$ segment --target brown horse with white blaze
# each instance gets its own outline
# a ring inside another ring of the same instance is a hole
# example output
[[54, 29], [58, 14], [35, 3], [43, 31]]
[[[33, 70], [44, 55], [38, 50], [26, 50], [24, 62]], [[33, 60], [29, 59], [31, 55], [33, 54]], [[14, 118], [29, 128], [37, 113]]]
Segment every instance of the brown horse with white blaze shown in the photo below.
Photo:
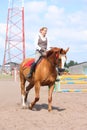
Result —
[[[66, 59], [66, 54], [69, 49], [68, 47], [66, 50], [60, 48], [54, 47], [53, 47], [48, 51], [47, 52], [47, 53], [45, 57], [43, 57], [36, 67], [35, 71], [33, 73], [32, 77], [28, 79], [26, 77], [30, 70], [30, 67], [29, 66], [25, 66], [25, 64], [29, 61], [31, 61], [31, 59], [26, 59], [21, 63], [20, 68], [20, 78], [21, 86], [20, 84], [21, 89], [22, 101], [22, 107], [25, 108], [27, 107], [27, 97], [30, 90], [31, 89], [34, 87], [35, 87], [35, 96], [34, 101], [31, 102], [29, 106], [30, 109], [32, 109], [36, 102], [39, 100], [40, 96], [40, 87], [43, 86], [49, 86], [48, 95], [48, 111], [51, 111], [52, 109], [52, 95], [54, 87], [54, 84], [56, 80], [58, 72], [57, 71], [56, 67], [59, 66], [62, 68], [64, 67], [60, 65], [59, 64], [59, 58], [60, 60], [62, 65], [63, 59], [62, 61], [62, 57]], [[27, 80], [29, 83], [27, 87], [25, 87], [25, 84]]]

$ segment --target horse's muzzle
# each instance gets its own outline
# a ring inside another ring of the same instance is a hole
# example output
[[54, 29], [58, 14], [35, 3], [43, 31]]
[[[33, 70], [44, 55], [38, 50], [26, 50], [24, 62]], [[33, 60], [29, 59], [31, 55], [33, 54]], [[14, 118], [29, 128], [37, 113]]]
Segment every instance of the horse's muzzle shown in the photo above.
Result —
[[65, 71], [66, 70], [62, 68], [58, 68], [58, 72], [60, 72], [60, 73]]

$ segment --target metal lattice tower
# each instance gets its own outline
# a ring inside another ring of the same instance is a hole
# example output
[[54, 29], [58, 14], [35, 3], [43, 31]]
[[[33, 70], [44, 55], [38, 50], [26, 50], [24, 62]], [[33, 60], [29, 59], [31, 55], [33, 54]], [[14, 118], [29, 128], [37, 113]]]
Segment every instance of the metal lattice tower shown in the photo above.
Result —
[[8, 11], [7, 22], [6, 33], [5, 48], [4, 54], [3, 65], [3, 69], [5, 65], [12, 62], [17, 63], [19, 64], [21, 61], [25, 59], [25, 40], [24, 25], [24, 1], [22, 0], [9, 0]]

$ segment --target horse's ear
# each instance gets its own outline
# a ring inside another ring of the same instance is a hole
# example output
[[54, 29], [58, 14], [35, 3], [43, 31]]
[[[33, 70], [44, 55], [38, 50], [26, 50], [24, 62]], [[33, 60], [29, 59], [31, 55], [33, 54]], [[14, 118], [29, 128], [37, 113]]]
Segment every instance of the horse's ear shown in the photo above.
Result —
[[65, 51], [62, 47], [60, 50], [60, 54], [66, 54], [68, 52], [69, 48], [68, 47]]
[[47, 51], [46, 56], [49, 57], [53, 52], [54, 51], [51, 50]]
[[66, 54], [69, 50], [69, 46], [66, 50]]
[[60, 54], [62, 54], [63, 50], [63, 48], [60, 49]]

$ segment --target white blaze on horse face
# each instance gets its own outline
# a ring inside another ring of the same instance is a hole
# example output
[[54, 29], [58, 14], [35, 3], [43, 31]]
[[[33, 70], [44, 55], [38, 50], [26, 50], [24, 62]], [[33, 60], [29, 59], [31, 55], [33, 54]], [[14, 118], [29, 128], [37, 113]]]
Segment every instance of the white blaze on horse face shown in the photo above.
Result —
[[61, 67], [64, 68], [64, 65], [66, 61], [66, 55], [61, 55], [61, 59], [62, 63]]

